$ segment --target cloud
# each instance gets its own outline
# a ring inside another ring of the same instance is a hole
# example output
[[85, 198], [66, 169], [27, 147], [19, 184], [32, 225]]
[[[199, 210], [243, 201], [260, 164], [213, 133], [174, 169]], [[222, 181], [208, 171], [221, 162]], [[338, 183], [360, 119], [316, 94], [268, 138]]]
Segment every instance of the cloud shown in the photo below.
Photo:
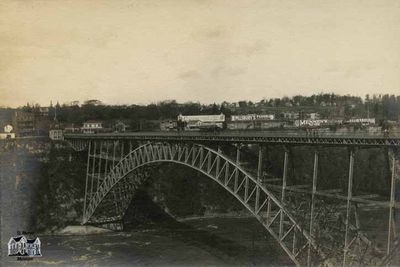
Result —
[[219, 38], [223, 36], [225, 32], [223, 31], [225, 30], [221, 29], [216, 28], [214, 29], [210, 29], [204, 32], [203, 35], [205, 37], [210, 39]]
[[379, 63], [370, 61], [364, 60], [358, 60], [354, 61], [346, 61], [348, 62], [333, 61], [329, 62], [325, 68], [326, 73], [333, 73], [342, 74], [347, 78], [355, 77], [359, 77], [368, 72], [376, 70], [378, 64]]
[[223, 39], [228, 37], [228, 32], [223, 26], [212, 23], [206, 23], [208, 24], [206, 28], [201, 28], [194, 31], [193, 31], [191, 35], [193, 39], [200, 41], [206, 41]]
[[244, 44], [238, 47], [238, 53], [241, 54], [242, 54], [248, 57], [262, 53], [265, 53], [270, 46], [271, 46], [270, 43], [263, 40], [258, 40], [252, 43]]
[[228, 66], [218, 66], [216, 67], [210, 71], [210, 76], [213, 78], [218, 79], [223, 78], [226, 76], [236, 76], [241, 75], [247, 72], [247, 68], [246, 67]]
[[191, 70], [187, 71], [186, 71], [178, 74], [178, 78], [182, 79], [183, 80], [187, 80], [199, 77], [200, 75], [197, 71]]

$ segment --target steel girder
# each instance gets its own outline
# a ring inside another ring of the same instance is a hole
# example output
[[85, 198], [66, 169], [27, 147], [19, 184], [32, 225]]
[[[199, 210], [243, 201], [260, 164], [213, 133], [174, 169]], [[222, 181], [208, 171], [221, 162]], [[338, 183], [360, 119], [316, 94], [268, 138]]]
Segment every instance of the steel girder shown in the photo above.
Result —
[[325, 256], [309, 233], [298, 224], [281, 201], [262, 185], [261, 181], [255, 178], [233, 161], [218, 151], [196, 144], [183, 144], [149, 143], [137, 148], [124, 155], [120, 161], [105, 175], [98, 185], [97, 189], [86, 198], [84, 211], [83, 224], [97, 221], [94, 215], [108, 195], [113, 192], [120, 182], [131, 173], [147, 165], [162, 162], [168, 162], [181, 164], [199, 171], [216, 182], [240, 201], [278, 242], [286, 253], [297, 266], [305, 265], [310, 256], [315, 264], [327, 264]]
[[159, 142], [203, 142], [245, 143], [281, 144], [304, 145], [321, 145], [344, 146], [375, 146], [400, 147], [400, 136], [392, 137], [361, 135], [335, 135], [313, 136], [309, 136], [303, 133], [267, 132], [219, 132], [213, 133], [191, 132], [136, 132], [132, 133], [114, 133], [92, 134], [65, 134], [65, 140], [133, 140]]

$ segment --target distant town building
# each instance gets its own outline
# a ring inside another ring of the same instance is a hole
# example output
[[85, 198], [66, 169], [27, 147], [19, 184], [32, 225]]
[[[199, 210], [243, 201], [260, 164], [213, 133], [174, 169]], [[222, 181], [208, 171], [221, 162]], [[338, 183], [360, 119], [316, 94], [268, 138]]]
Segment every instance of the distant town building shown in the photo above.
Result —
[[55, 140], [55, 141], [59, 140], [63, 140], [64, 139], [63, 134], [63, 130], [59, 129], [51, 129], [49, 132], [49, 137], [51, 140]]
[[35, 135], [35, 118], [34, 114], [30, 112], [26, 112], [18, 110], [16, 111], [15, 111], [12, 117], [12, 124], [14, 127], [14, 131], [17, 136], [26, 136]]
[[226, 128], [230, 130], [262, 130], [269, 129], [278, 128], [282, 127], [283, 123], [278, 121], [271, 120], [257, 121], [251, 121], [247, 120], [249, 121], [231, 121], [227, 122], [227, 126]]
[[296, 120], [295, 122], [295, 126], [298, 127], [318, 127], [324, 125], [326, 125], [330, 122], [327, 120], [317, 120], [311, 119], [309, 120]]
[[182, 115], [178, 115], [178, 119], [179, 121], [190, 122], [194, 121], [209, 122], [224, 122], [225, 120], [225, 115], [221, 113], [220, 115]]
[[185, 116], [180, 114], [177, 119], [178, 120], [178, 124], [182, 123], [184, 124], [186, 129], [190, 130], [201, 129], [208, 129], [215, 128], [222, 129], [225, 121], [225, 116], [222, 112], [220, 115], [189, 115]]
[[310, 120], [319, 120], [320, 118], [320, 114], [318, 113], [313, 112], [315, 113], [309, 113], [308, 116]]
[[232, 115], [231, 117], [231, 121], [257, 121], [274, 120], [275, 118], [275, 116], [271, 114], [246, 114], [244, 115]]
[[67, 127], [64, 129], [64, 133], [77, 133], [81, 132], [81, 128], [77, 127]]
[[165, 120], [167, 121], [162, 121], [160, 124], [160, 130], [165, 131], [169, 131], [176, 130], [177, 128], [177, 122], [172, 120]]
[[0, 139], [13, 139], [15, 138], [15, 134], [16, 133], [12, 132], [13, 128], [12, 126], [8, 124], [9, 125], [4, 126], [4, 132], [1, 132], [0, 135]]
[[231, 122], [227, 122], [227, 124], [226, 128], [230, 130], [250, 130], [255, 129], [255, 124], [254, 122], [244, 121], [229, 121]]
[[299, 118], [299, 113], [297, 112], [283, 112], [282, 115], [283, 118], [289, 120], [294, 120]]
[[40, 116], [46, 117], [49, 116], [49, 107], [39, 107], [39, 108], [38, 112]]
[[68, 124], [64, 124], [59, 128], [63, 129], [63, 132], [66, 133], [77, 133], [81, 132], [81, 127], [76, 127], [74, 123], [66, 123]]
[[375, 118], [352, 118], [354, 119], [350, 119], [345, 122], [350, 123], [358, 123], [364, 125], [376, 124], [375, 123]]
[[11, 133], [13, 129], [12, 125], [8, 124], [4, 126], [4, 132], [7, 133]]
[[114, 131], [119, 132], [125, 132], [129, 126], [123, 122], [121, 121], [117, 121], [114, 126], [113, 129]]
[[83, 123], [83, 127], [81, 129], [83, 133], [96, 133], [102, 131], [103, 127], [103, 123], [98, 121], [88, 121]]
[[260, 129], [262, 130], [267, 129], [280, 128], [284, 126], [285, 124], [285, 123], [278, 121], [264, 121], [260, 123]]
[[344, 124], [342, 119], [307, 119], [305, 120], [295, 120], [294, 125], [297, 127], [311, 127], [330, 126], [336, 126]]

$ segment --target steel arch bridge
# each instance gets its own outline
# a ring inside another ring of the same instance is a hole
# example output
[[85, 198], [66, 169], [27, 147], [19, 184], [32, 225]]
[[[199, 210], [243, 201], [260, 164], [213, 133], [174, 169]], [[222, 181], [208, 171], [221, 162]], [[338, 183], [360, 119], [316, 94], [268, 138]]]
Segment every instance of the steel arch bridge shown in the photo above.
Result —
[[[315, 149], [312, 183], [310, 190], [303, 185], [288, 185], [288, 170], [289, 154], [286, 148], [284, 152], [283, 173], [281, 178], [263, 179], [263, 149], [260, 143], [257, 168], [255, 172], [245, 169], [241, 164], [241, 145], [236, 144], [236, 160], [224, 153], [220, 148], [212, 149], [210, 145], [215, 147], [215, 143], [197, 143], [192, 140], [147, 140], [140, 136], [132, 139], [110, 137], [94, 135], [92, 140], [89, 135], [75, 135], [66, 139], [76, 151], [88, 150], [83, 224], [91, 223], [103, 225], [116, 223], [121, 221], [136, 189], [148, 176], [144, 170], [150, 165], [165, 162], [183, 165], [196, 170], [216, 182], [232, 195], [260, 222], [297, 266], [326, 265], [337, 265], [348, 266], [360, 264], [367, 265], [385, 265], [391, 262], [399, 251], [399, 240], [396, 234], [397, 223], [394, 211], [400, 207], [394, 196], [400, 168], [398, 150], [394, 149], [389, 150], [392, 171], [390, 201], [372, 200], [374, 196], [354, 196], [352, 191], [355, 152], [353, 148], [349, 149], [348, 184], [348, 195], [341, 195], [335, 190], [317, 190], [319, 152]], [[357, 210], [358, 205], [373, 205], [389, 209], [389, 219], [386, 251], [378, 246], [361, 230]], [[336, 213], [328, 219], [340, 221], [342, 229], [333, 235], [328, 239], [320, 238], [316, 231], [321, 231], [318, 218], [318, 210], [325, 205], [318, 201], [319, 197], [339, 199], [346, 202], [342, 210], [342, 217]], [[294, 204], [293, 194], [306, 194], [311, 198], [307, 211], [299, 210], [304, 216], [298, 216], [298, 211]], [[342, 243], [333, 240], [339, 235], [343, 235]], [[282, 183], [278, 186], [273, 180], [278, 180]], [[138, 146], [136, 138], [143, 141]], [[348, 146], [347, 140], [341, 145]], [[358, 254], [363, 253], [362, 260]]]

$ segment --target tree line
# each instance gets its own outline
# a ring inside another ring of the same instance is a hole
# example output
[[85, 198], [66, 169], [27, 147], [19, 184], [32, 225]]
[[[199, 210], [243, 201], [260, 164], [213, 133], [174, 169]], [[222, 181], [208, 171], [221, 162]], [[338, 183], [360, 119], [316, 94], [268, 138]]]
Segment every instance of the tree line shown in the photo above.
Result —
[[[223, 113], [227, 116], [234, 114], [259, 113], [280, 113], [284, 111], [300, 112], [304, 110], [315, 112], [319, 112], [323, 117], [342, 117], [346, 118], [359, 117], [370, 117], [378, 120], [387, 120], [398, 121], [400, 117], [400, 96], [386, 94], [382, 95], [367, 95], [363, 98], [357, 96], [329, 94], [317, 94], [309, 96], [304, 96], [298, 95], [290, 97], [263, 99], [258, 102], [242, 101], [231, 103], [225, 101], [219, 104], [215, 103], [211, 104], [202, 104], [198, 102], [193, 102], [179, 103], [175, 100], [162, 101], [145, 105], [108, 105], [103, 103], [99, 100], [86, 100], [81, 106], [77, 100], [68, 104], [57, 104], [49, 107], [49, 117], [56, 118], [58, 122], [73, 123], [81, 123], [88, 120], [100, 120], [105, 121], [126, 120], [132, 122], [138, 122], [142, 120], [160, 120], [173, 119], [180, 114], [188, 115], [199, 114], [218, 114]], [[30, 112], [39, 112], [41, 106], [37, 105], [28, 104], [18, 109]]]

